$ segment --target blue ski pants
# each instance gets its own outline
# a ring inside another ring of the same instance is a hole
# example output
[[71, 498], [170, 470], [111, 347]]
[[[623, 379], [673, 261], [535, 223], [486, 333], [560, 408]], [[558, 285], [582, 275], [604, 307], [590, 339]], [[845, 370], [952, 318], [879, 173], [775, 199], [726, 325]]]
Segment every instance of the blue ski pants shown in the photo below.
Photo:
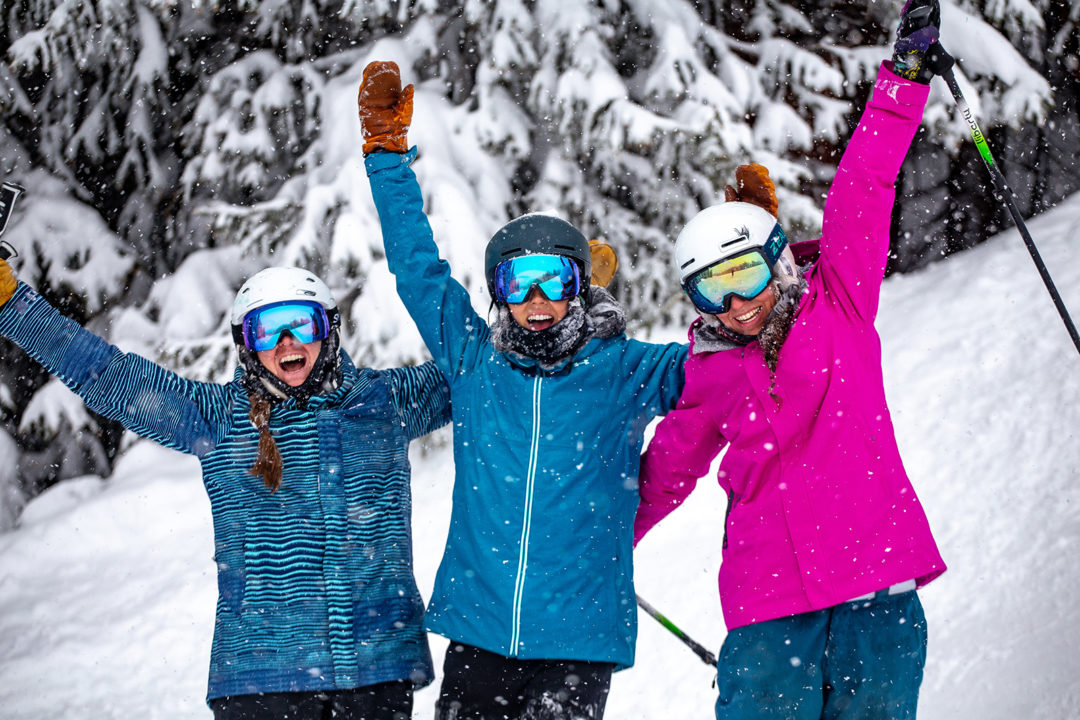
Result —
[[926, 654], [927, 632], [923, 608], [914, 590], [891, 596], [883, 589], [871, 599], [840, 604], [825, 609], [744, 626], [728, 632], [718, 662], [716, 720], [914, 720]]

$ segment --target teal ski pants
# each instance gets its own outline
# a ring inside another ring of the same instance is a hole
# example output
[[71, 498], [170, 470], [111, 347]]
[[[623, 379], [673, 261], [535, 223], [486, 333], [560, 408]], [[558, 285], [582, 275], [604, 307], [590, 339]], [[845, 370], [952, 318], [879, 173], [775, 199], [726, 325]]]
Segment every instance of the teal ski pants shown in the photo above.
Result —
[[826, 609], [743, 626], [730, 631], [723, 644], [718, 662], [716, 717], [721, 720], [914, 720], [926, 654], [927, 634], [924, 613], [915, 590], [893, 595], [881, 590], [872, 599], [841, 604]]

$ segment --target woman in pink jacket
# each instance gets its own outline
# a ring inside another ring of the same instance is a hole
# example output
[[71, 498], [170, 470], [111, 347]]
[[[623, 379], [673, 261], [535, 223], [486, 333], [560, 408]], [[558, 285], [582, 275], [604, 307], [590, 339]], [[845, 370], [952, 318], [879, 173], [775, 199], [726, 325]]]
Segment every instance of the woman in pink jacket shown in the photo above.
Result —
[[807, 268], [799, 268], [775, 217], [775, 193], [762, 166], [740, 167], [740, 190], [728, 189], [729, 202], [706, 209], [690, 221], [677, 240], [676, 255], [683, 287], [701, 314], [690, 329], [691, 355], [686, 364], [686, 385], [678, 407], [661, 422], [643, 458], [640, 480], [642, 502], [635, 523], [636, 540], [679, 505], [725, 446], [718, 479], [729, 495], [719, 588], [728, 633], [719, 658], [717, 718], [914, 718], [926, 649], [926, 622], [915, 590], [945, 571], [925, 515], [901, 463], [883, 387], [880, 341], [874, 326], [887, 256], [895, 179], [922, 115], [932, 75], [923, 56], [937, 50], [937, 0], [910, 0], [903, 10], [896, 56], [880, 70], [872, 96], [845, 152], [826, 201], [819, 257]]

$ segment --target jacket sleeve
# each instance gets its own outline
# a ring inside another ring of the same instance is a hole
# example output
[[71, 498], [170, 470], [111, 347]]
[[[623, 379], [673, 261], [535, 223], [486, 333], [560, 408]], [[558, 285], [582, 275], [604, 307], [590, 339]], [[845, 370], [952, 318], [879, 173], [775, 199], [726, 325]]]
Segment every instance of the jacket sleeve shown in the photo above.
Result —
[[15, 295], [0, 310], [0, 334], [12, 340], [80, 397], [92, 411], [122, 424], [125, 428], [168, 447], [201, 457], [214, 448], [224, 434], [229, 415], [225, 386], [187, 380], [137, 355], [124, 353], [58, 312], [26, 284], [20, 283]]
[[705, 370], [699, 367], [696, 375], [692, 370], [695, 359], [689, 363], [685, 388], [677, 405], [657, 426], [654, 435], [642, 457], [639, 479], [640, 502], [634, 525], [634, 545], [650, 530], [688, 497], [699, 479], [707, 474], [711, 464], [726, 443], [715, 420], [709, 412], [711, 394], [700, 380]]
[[647, 409], [650, 419], [658, 415], [665, 415], [675, 407], [683, 391], [684, 381], [684, 368], [688, 351], [688, 345], [675, 343], [665, 344], [654, 344], [630, 340], [628, 345], [636, 350], [631, 357], [632, 366], [625, 387], [637, 389], [639, 406]]
[[380, 219], [388, 266], [396, 278], [398, 292], [441, 372], [449, 379], [471, 360], [489, 333], [486, 323], [473, 309], [467, 290], [451, 276], [449, 264], [440, 258], [429, 222], [423, 211], [423, 198], [411, 164], [417, 152], [415, 147], [407, 153], [376, 152], [367, 156], [365, 162], [373, 197]]
[[888, 256], [892, 210], [895, 197], [895, 180], [920, 122], [930, 86], [901, 79], [882, 64], [870, 99], [858, 124], [844, 151], [825, 203], [819, 272], [826, 290], [852, 315], [870, 323], [876, 317], [881, 286]]
[[390, 377], [392, 394], [398, 414], [404, 424], [407, 436], [412, 440], [427, 434], [450, 422], [450, 398], [449, 389], [443, 376], [432, 361], [416, 367], [402, 367], [386, 371]]

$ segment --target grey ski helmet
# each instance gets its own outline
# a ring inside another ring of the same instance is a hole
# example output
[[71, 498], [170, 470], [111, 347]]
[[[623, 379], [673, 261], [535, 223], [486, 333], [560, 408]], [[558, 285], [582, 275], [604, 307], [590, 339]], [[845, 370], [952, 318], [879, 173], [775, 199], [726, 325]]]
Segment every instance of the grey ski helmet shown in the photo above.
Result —
[[504, 225], [488, 242], [485, 253], [485, 274], [489, 293], [495, 298], [495, 268], [504, 261], [521, 255], [536, 254], [558, 255], [568, 257], [579, 265], [582, 282], [582, 295], [587, 296], [591, 271], [591, 256], [587, 239], [583, 234], [566, 221], [550, 215], [534, 213], [522, 216]]

